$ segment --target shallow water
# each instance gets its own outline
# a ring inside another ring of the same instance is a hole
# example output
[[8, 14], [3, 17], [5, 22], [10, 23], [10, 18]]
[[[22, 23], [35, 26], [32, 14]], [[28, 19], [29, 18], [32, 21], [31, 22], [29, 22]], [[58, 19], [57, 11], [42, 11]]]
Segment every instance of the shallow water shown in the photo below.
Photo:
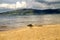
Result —
[[5, 16], [1, 15], [0, 18], [0, 26], [4, 25], [12, 27], [13, 25], [13, 27], [17, 27], [26, 25], [31, 24], [39, 24], [37, 25], [42, 24], [60, 24], [60, 14], [48, 14], [46, 15], [27, 15], [19, 16], [21, 15], [11, 16]]

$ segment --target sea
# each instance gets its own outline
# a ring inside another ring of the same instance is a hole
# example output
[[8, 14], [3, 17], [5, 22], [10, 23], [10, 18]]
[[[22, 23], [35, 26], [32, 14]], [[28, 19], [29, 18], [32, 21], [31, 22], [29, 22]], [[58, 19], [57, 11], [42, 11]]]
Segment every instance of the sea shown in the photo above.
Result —
[[3, 25], [5, 26], [12, 27], [20, 27], [25, 26], [29, 24], [41, 25], [54, 24], [60, 24], [60, 14], [45, 14], [43, 15], [12, 15], [8, 16], [8, 15], [3, 16], [5, 15], [0, 15], [0, 26], [4, 26]]

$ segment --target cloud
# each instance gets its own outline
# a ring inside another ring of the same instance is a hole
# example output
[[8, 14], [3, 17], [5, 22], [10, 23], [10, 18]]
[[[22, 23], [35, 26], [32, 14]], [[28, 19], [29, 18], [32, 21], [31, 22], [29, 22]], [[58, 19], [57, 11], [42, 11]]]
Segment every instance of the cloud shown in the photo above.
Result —
[[0, 4], [0, 8], [4, 8], [13, 9], [21, 8], [25, 8], [27, 6], [26, 2], [22, 1], [20, 4], [20, 2], [16, 2], [16, 4], [10, 4], [4, 3]]
[[16, 3], [18, 1], [23, 1], [21, 0], [0, 0], [0, 3]]
[[32, 8], [39, 9], [47, 9], [48, 7], [48, 5], [44, 3], [42, 3], [34, 2], [32, 6]]
[[34, 1], [41, 2], [60, 2], [60, 0], [36, 0]]
[[[13, 3], [7, 3], [7, 0], [5, 1], [6, 3], [2, 3], [0, 4], [0, 8], [5, 8], [5, 9], [18, 9], [18, 8], [33, 8], [33, 9], [56, 9], [56, 8], [60, 8], [60, 3], [59, 4], [56, 4], [54, 2], [57, 2], [58, 3], [60, 0], [8, 0], [8, 2], [10, 1], [10, 2], [13, 2]], [[17, 2], [15, 3], [15, 2]], [[48, 3], [50, 3], [48, 4]], [[52, 2], [52, 3], [51, 3]], [[54, 4], [53, 4], [54, 3]]]
[[43, 1], [52, 2], [60, 2], [60, 0], [45, 0]]
[[60, 0], [35, 0], [34, 5], [33, 3], [33, 8], [42, 9], [55, 9], [60, 8]]

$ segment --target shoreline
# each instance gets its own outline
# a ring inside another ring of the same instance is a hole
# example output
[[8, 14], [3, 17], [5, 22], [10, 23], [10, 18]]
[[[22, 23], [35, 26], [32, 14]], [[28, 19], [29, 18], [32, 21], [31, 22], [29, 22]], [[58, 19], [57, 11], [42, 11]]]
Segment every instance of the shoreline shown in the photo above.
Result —
[[[0, 33], [2, 30], [2, 32], [6, 31], [15, 30], [26, 28], [30, 28], [30, 27], [26, 25], [26, 26], [14, 27], [4, 26], [0, 26]], [[56, 26], [60, 26], [60, 24], [51, 24], [39, 25], [35, 25], [37, 24], [33, 25], [32, 29], [34, 27], [39, 27], [37, 28], [42, 27], [51, 27]]]
[[35, 25], [31, 28], [27, 26], [23, 28], [24, 27], [15, 29], [11, 30], [5, 31], [0, 32], [0, 40], [60, 40], [60, 25], [58, 24], [54, 25], [47, 25], [39, 26]]

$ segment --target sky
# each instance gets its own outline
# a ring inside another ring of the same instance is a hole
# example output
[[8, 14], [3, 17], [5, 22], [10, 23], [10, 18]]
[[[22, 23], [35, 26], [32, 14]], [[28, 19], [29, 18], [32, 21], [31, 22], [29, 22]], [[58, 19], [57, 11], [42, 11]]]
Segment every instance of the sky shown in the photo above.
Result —
[[43, 10], [41, 9], [56, 9], [60, 8], [60, 0], [0, 0], [0, 12], [8, 11], [9, 10], [13, 10], [26, 8], [28, 8], [39, 9]]

